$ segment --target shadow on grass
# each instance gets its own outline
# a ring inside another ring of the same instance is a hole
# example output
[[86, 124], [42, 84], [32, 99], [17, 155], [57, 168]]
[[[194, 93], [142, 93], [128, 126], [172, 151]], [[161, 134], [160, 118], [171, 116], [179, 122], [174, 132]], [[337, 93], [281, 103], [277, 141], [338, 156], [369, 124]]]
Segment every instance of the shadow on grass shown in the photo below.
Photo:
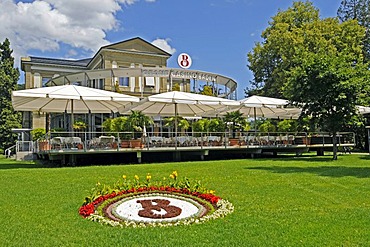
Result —
[[368, 156], [364, 156], [360, 157], [360, 159], [365, 160], [370, 160], [370, 155], [366, 155]]
[[293, 173], [310, 173], [315, 174], [319, 176], [332, 177], [336, 178], [350, 176], [360, 178], [370, 178], [370, 168], [366, 167], [355, 167], [335, 166], [331, 166], [309, 167], [284, 167], [275, 166], [271, 167], [248, 167], [244, 169], [271, 171], [270, 172], [274, 173], [290, 174]]
[[280, 154], [276, 157], [268, 157], [268, 156], [257, 159], [253, 159], [254, 162], [262, 161], [265, 162], [266, 160], [273, 161], [295, 162], [299, 161], [312, 162], [331, 162], [333, 161], [332, 156], [326, 155], [327, 156], [323, 156], [303, 155], [299, 156], [291, 155], [282, 155]]
[[53, 166], [43, 164], [41, 163], [37, 163], [19, 162], [14, 161], [8, 160], [10, 161], [5, 160], [1, 160], [0, 163], [0, 170], [13, 169], [17, 169], [34, 168], [44, 168], [51, 167]]

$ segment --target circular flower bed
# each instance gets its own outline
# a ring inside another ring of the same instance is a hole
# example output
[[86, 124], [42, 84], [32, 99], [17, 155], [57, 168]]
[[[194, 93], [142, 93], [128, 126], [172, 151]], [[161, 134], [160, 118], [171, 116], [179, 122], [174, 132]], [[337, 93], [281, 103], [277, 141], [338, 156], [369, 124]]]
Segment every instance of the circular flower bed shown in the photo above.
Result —
[[93, 189], [91, 195], [85, 198], [85, 203], [79, 208], [79, 214], [85, 218], [108, 225], [124, 227], [127, 226], [136, 227], [186, 225], [194, 223], [200, 223], [225, 216], [234, 210], [233, 205], [229, 202], [215, 195], [213, 191], [205, 189], [199, 182], [192, 182], [186, 178], [179, 180], [175, 170], [170, 176], [170, 178], [155, 182], [151, 181], [151, 175], [147, 174], [145, 182], [141, 182], [136, 174], [133, 181], [127, 180], [125, 174], [122, 180], [111, 186], [103, 185], [99, 183]]

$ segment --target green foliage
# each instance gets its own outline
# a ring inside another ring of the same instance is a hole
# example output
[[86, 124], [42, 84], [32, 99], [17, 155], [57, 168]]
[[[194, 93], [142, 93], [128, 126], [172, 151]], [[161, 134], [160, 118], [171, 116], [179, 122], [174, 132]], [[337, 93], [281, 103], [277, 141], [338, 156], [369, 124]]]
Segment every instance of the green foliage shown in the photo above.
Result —
[[[370, 223], [368, 215], [370, 202], [370, 164], [368, 155], [342, 155], [334, 164], [328, 156], [321, 157], [309, 156], [298, 157], [284, 156], [274, 159], [249, 159], [213, 161], [164, 163], [132, 165], [122, 165], [46, 168], [39, 165], [0, 158], [0, 175], [3, 188], [0, 193], [2, 199], [0, 223], [4, 226], [0, 234], [0, 240], [3, 246], [107, 246], [107, 242], [112, 246], [267, 246], [370, 246], [370, 237], [368, 227]], [[179, 175], [188, 177], [192, 181], [200, 179], [209, 188], [216, 190], [215, 194], [232, 202], [236, 210], [226, 218], [214, 220], [205, 224], [180, 227], [141, 229], [120, 229], [99, 225], [79, 217], [78, 210], [83, 198], [90, 192], [91, 187], [99, 181], [103, 184], [114, 184], [122, 174], [132, 175], [137, 174], [145, 181], [146, 174], [150, 173], [155, 178], [167, 177], [174, 170], [178, 171]]]
[[207, 190], [202, 184], [199, 180], [192, 180], [186, 177], [179, 178], [177, 171], [173, 171], [169, 176], [162, 179], [152, 179], [152, 176], [148, 172], [144, 179], [140, 179], [138, 175], [133, 176], [133, 179], [128, 179], [126, 175], [123, 175], [121, 179], [117, 181], [113, 184], [103, 184], [99, 182], [92, 188], [90, 194], [84, 199], [83, 205], [90, 203], [99, 197], [103, 195], [112, 194], [110, 193], [133, 189], [145, 188], [152, 187], [162, 187], [169, 186], [175, 188], [187, 189], [192, 192], [195, 191], [202, 193], [213, 193], [213, 191]]
[[190, 123], [184, 118], [180, 116], [176, 116], [178, 117], [170, 117], [164, 118], [164, 122], [165, 122], [164, 126], [172, 128], [175, 128], [175, 123], [177, 120], [177, 127], [181, 128], [182, 129], [186, 130], [190, 128]]
[[180, 84], [178, 83], [174, 83], [172, 87], [172, 91], [180, 91]]
[[73, 129], [78, 130], [85, 130], [88, 126], [85, 122], [81, 120], [76, 120], [78, 121], [75, 121], [73, 125]]
[[193, 121], [192, 127], [194, 132], [206, 132], [207, 128], [208, 128], [209, 120], [207, 119], [200, 119], [198, 120], [194, 122]]
[[112, 118], [108, 118], [104, 120], [102, 124], [103, 130], [106, 132], [113, 132], [113, 120]]
[[204, 85], [200, 91], [200, 94], [210, 96], [214, 96], [213, 87], [209, 85], [205, 85], [205, 87]]
[[259, 131], [264, 133], [271, 132], [276, 132], [276, 128], [274, 124], [269, 120], [265, 120], [264, 122], [263, 120], [263, 123], [259, 125], [258, 129]]
[[[128, 122], [128, 117], [126, 116], [119, 116], [121, 117], [112, 118], [108, 118], [105, 120], [104, 121], [102, 125], [104, 131], [107, 132], [112, 133], [110, 134], [114, 135], [119, 132], [132, 132], [132, 130]], [[120, 137], [124, 139], [130, 139], [132, 138], [132, 134], [130, 133], [123, 133], [125, 134], [120, 134]]]
[[303, 32], [307, 24], [319, 21], [319, 11], [309, 1], [305, 2], [298, 1], [293, 3], [293, 6], [284, 11], [280, 11], [273, 17], [265, 31], [261, 35], [263, 42], [257, 42], [252, 52], [248, 53], [249, 68], [253, 73], [252, 87], [246, 90], [246, 94], [252, 95], [255, 94], [273, 97], [282, 98], [283, 94], [283, 86], [286, 80], [286, 72], [291, 68], [295, 66], [291, 59], [296, 52], [296, 48], [301, 42], [303, 38], [299, 36], [305, 32]]
[[134, 131], [135, 138], [139, 137], [139, 133], [141, 134], [144, 126], [147, 126], [154, 123], [151, 117], [147, 116], [140, 111], [131, 111], [131, 113], [127, 118], [127, 124], [130, 131]]
[[224, 132], [226, 128], [226, 123], [220, 118], [214, 118], [210, 119], [207, 127], [209, 132]]
[[280, 132], [296, 132], [297, 130], [297, 121], [295, 120], [289, 120], [285, 119], [283, 120], [278, 122], [277, 126], [277, 130]]
[[12, 52], [13, 52], [10, 48], [10, 43], [8, 39], [5, 39], [4, 43], [0, 43], [0, 106], [0, 148], [4, 149], [14, 144], [17, 139], [17, 134], [12, 132], [12, 128], [21, 128], [21, 114], [14, 111], [11, 102], [11, 95], [12, 91], [17, 89], [17, 82], [19, 78], [19, 73], [18, 69], [14, 68], [14, 59], [12, 56]]
[[[370, 28], [370, 21], [369, 17], [370, 5], [370, 0], [342, 0], [337, 12], [338, 18], [343, 22], [350, 20], [355, 20], [368, 31]], [[370, 61], [370, 33], [366, 31], [366, 34], [363, 40], [363, 51], [364, 57], [367, 62]]]
[[110, 118], [106, 119], [103, 123], [103, 127], [105, 131], [112, 132], [121, 132], [130, 131], [128, 121], [128, 117], [124, 116], [119, 116], [121, 117], [112, 118], [114, 119]]
[[193, 123], [192, 127], [194, 132], [225, 132], [226, 127], [226, 123], [220, 118], [211, 118], [213, 119], [202, 118], [204, 119], [200, 119], [194, 122]]
[[43, 128], [36, 128], [32, 130], [31, 131], [32, 140], [35, 141], [40, 139], [44, 139], [46, 135], [46, 130]]
[[242, 131], [246, 129], [248, 129], [249, 124], [248, 126], [247, 120], [240, 111], [235, 111], [231, 112], [227, 112], [225, 116], [225, 121], [229, 126], [232, 132], [233, 138], [235, 138], [236, 132], [237, 131]]
[[181, 119], [180, 119], [178, 123], [178, 126], [182, 129], [186, 130], [190, 128], [190, 124], [187, 119], [183, 119], [185, 118]]
[[[298, 102], [297, 105], [303, 107], [303, 116], [311, 116], [313, 121], [317, 123], [323, 131], [335, 133], [343, 128], [356, 114], [356, 104], [364, 103], [369, 101], [369, 87], [368, 82], [370, 78], [368, 67], [364, 62], [362, 52], [362, 42], [365, 35], [365, 29], [353, 21], [340, 22], [334, 18], [319, 19], [318, 10], [314, 8], [310, 2], [296, 2], [287, 11], [279, 12], [262, 35], [264, 42], [257, 44], [252, 53], [248, 55], [250, 66], [254, 74], [255, 85], [265, 96], [275, 96], [287, 98], [292, 102]], [[334, 159], [336, 159], [336, 147], [334, 146]]]
[[[104, 121], [102, 125], [104, 130], [104, 131], [113, 133], [122, 132], [133, 132], [137, 134], [142, 133], [144, 125], [145, 126], [147, 126], [153, 123], [153, 119], [139, 111], [131, 111], [131, 114], [128, 116], [122, 116], [114, 118], [109, 118]], [[122, 137], [126, 139], [129, 138], [130, 134], [126, 134], [126, 135]]]

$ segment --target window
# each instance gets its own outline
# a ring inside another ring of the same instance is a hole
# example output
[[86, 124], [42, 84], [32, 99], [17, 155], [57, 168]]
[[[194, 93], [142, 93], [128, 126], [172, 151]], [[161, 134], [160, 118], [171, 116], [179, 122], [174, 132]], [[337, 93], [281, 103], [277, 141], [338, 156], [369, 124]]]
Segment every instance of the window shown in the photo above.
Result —
[[119, 77], [119, 86], [121, 86], [128, 87], [129, 85], [129, 77]]
[[34, 83], [33, 87], [36, 88], [40, 88], [42, 85], [42, 79], [39, 73], [35, 73], [34, 76]]
[[52, 78], [48, 77], [42, 77], [42, 86], [45, 87], [47, 82]]
[[93, 88], [102, 89], [104, 88], [104, 79], [93, 79], [88, 81], [88, 85]]
[[148, 86], [154, 87], [155, 86], [155, 82], [154, 77], [146, 77], [145, 80], [145, 85]]
[[104, 89], [104, 79], [99, 79], [99, 82], [98, 89]]

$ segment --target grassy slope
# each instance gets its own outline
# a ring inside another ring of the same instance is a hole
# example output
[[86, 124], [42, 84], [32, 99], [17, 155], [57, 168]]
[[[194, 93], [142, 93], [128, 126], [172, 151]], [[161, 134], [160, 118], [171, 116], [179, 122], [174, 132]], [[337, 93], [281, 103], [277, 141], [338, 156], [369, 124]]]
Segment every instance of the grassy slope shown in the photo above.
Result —
[[[332, 162], [329, 157], [310, 157], [270, 159], [193, 162], [140, 165], [125, 165], [61, 168], [38, 168], [33, 164], [10, 162], [0, 158], [0, 179], [2, 188], [0, 192], [0, 241], [2, 246], [146, 246], [309, 246], [370, 246], [370, 232], [368, 228], [370, 224], [370, 156], [347, 155], [339, 157], [338, 161]], [[149, 172], [155, 178], [161, 178], [170, 174], [173, 170], [177, 170], [179, 175], [201, 180], [210, 189], [216, 189], [216, 194], [232, 202], [235, 207], [235, 212], [225, 218], [198, 225], [167, 228], [133, 229], [121, 229], [104, 226], [82, 219], [78, 214], [78, 209], [84, 198], [97, 181], [112, 184], [124, 174], [132, 177], [136, 174], [143, 177]]]

